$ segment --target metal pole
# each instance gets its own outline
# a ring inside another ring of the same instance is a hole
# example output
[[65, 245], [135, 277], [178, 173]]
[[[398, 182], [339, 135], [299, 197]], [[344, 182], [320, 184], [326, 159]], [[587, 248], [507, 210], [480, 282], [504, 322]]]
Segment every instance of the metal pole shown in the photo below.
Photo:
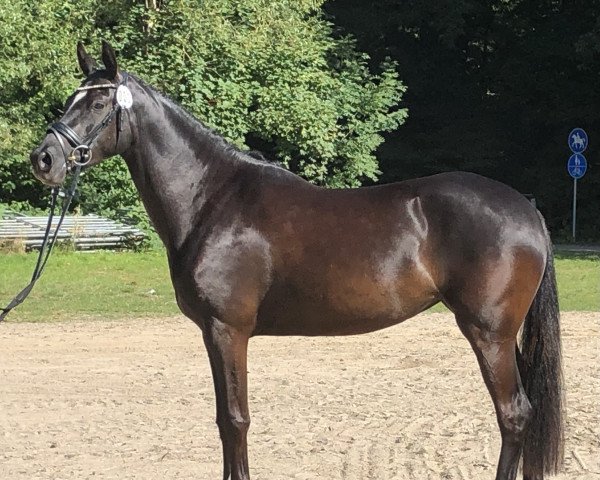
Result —
[[577, 185], [577, 178], [574, 178], [573, 200], [572, 224], [572, 233], [573, 241], [575, 241], [576, 237], [576, 207]]

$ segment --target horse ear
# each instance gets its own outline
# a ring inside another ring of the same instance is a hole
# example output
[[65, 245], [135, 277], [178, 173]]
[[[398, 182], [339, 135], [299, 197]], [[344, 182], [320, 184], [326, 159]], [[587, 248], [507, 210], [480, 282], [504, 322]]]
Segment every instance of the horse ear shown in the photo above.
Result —
[[108, 75], [111, 79], [115, 79], [119, 72], [119, 68], [117, 63], [116, 56], [114, 50], [111, 45], [107, 42], [103, 40], [102, 43], [102, 60]]
[[77, 52], [78, 62], [81, 69], [84, 75], [88, 76], [94, 72], [97, 68], [97, 64], [95, 60], [87, 53], [83, 44], [80, 40], [77, 45]]

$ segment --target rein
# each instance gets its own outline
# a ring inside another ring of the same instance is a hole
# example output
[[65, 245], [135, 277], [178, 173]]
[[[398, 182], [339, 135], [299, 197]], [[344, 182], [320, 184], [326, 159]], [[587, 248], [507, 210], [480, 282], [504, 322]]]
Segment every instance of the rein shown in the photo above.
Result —
[[[75, 91], [83, 91], [95, 89], [116, 89], [112, 107], [99, 124], [94, 127], [87, 136], [83, 139], [70, 127], [61, 121], [54, 123], [47, 129], [47, 133], [52, 133], [57, 139], [60, 145], [64, 156], [68, 171], [73, 174], [73, 178], [67, 190], [62, 193], [64, 197], [59, 220], [53, 233], [51, 233], [57, 202], [57, 197], [62, 196], [59, 187], [52, 188], [50, 211], [43, 241], [32, 277], [28, 285], [16, 295], [6, 307], [1, 309], [0, 322], [2, 322], [11, 310], [22, 303], [27, 297], [42, 274], [55, 243], [61, 226], [73, 198], [75, 194], [81, 171], [92, 159], [92, 146], [100, 134], [111, 122], [115, 115], [117, 116], [117, 144], [122, 130], [122, 110], [130, 108], [132, 100], [130, 92], [126, 86], [128, 76], [123, 72], [123, 79], [118, 85], [112, 84], [106, 84], [80, 87]], [[63, 137], [67, 140], [72, 147], [71, 153], [67, 154]], [[79, 151], [80, 160], [76, 158]]]
[[57, 200], [61, 192], [57, 186], [52, 189], [50, 210], [44, 236], [34, 271], [31, 279], [28, 285], [16, 295], [10, 303], [6, 307], [1, 309], [0, 318], [1, 323], [11, 310], [22, 303], [27, 297], [42, 274], [52, 250], [56, 242], [59, 230], [62, 224], [67, 211], [74, 196], [81, 171], [81, 166], [76, 166], [73, 174], [73, 178], [69, 187], [63, 194], [64, 198], [59, 220], [53, 233], [51, 233], [52, 223], [54, 218]]

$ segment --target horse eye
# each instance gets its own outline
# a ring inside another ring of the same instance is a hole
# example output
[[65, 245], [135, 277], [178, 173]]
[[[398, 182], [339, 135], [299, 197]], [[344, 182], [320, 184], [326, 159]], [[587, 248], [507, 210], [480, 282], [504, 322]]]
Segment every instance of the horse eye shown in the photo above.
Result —
[[104, 108], [104, 104], [101, 102], [96, 102], [95, 104], [94, 102], [93, 108], [97, 110], [100, 110]]

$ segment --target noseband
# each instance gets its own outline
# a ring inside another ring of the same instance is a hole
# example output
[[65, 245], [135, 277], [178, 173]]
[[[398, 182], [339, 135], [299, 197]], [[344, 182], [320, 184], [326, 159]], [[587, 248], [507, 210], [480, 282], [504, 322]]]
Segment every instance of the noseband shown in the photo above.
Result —
[[[106, 84], [87, 86], [76, 89], [76, 92], [98, 89], [116, 89], [111, 110], [107, 113], [100, 123], [94, 127], [86, 137], [82, 139], [73, 129], [61, 121], [54, 123], [47, 129], [47, 133], [52, 133], [58, 140], [64, 155], [68, 171], [71, 172], [74, 167], [83, 167], [91, 161], [92, 157], [92, 147], [97, 138], [100, 134], [111, 122], [114, 116], [117, 115], [117, 142], [118, 144], [119, 134], [122, 130], [122, 112], [123, 108], [127, 109], [130, 105], [122, 102], [119, 97], [120, 87], [124, 85], [130, 100], [130, 94], [126, 87], [128, 76], [125, 72], [122, 72], [123, 80], [118, 84]], [[73, 148], [68, 155], [67, 150], [64, 142], [63, 136]]]

